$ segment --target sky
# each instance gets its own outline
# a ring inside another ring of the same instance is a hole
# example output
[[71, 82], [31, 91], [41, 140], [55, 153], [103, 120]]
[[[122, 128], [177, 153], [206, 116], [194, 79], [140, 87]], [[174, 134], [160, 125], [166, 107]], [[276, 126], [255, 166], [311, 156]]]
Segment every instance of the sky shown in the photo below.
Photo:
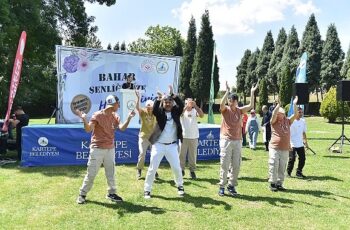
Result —
[[315, 14], [319, 29], [323, 40], [325, 40], [328, 26], [333, 23], [336, 27], [344, 53], [348, 52], [350, 41], [350, 4], [348, 0], [230, 0], [117, 0], [116, 5], [109, 7], [103, 5], [86, 3], [86, 11], [89, 16], [95, 16], [94, 24], [99, 27], [97, 35], [105, 49], [110, 42], [113, 46], [118, 42], [125, 41], [127, 44], [139, 38], [145, 38], [144, 34], [148, 27], [157, 25], [174, 27], [180, 31], [185, 40], [187, 36], [188, 24], [192, 14], [196, 20], [197, 34], [200, 30], [201, 17], [205, 10], [209, 9], [210, 20], [213, 30], [220, 71], [220, 88], [224, 90], [226, 80], [230, 86], [236, 85], [236, 70], [246, 49], [254, 51], [257, 47], [261, 48], [267, 32], [271, 30], [275, 42], [280, 29], [284, 27], [288, 34], [293, 24], [296, 28], [300, 42], [311, 12]]

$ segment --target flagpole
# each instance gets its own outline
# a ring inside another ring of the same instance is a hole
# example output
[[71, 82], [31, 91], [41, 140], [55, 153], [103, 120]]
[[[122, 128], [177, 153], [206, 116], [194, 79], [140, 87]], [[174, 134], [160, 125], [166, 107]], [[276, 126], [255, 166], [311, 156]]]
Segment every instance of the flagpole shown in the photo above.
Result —
[[213, 124], [215, 123], [214, 120], [213, 107], [212, 109], [214, 102], [214, 79], [213, 81], [214, 75], [215, 61], [216, 45], [214, 40], [213, 53], [211, 77], [210, 94], [209, 102], [208, 115], [208, 122], [209, 124]]

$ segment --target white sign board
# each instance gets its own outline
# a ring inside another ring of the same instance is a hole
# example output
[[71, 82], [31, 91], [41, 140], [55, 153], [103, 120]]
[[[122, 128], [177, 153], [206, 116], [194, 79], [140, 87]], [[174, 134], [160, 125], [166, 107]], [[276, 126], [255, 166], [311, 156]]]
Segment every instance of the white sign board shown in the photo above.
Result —
[[[107, 95], [112, 94], [120, 97], [120, 91], [128, 75], [133, 77], [133, 83], [136, 89], [141, 91], [141, 106], [144, 106], [145, 101], [149, 99], [153, 100], [157, 97], [156, 91], [167, 93], [169, 84], [173, 86], [175, 92], [177, 93], [180, 62], [180, 57], [152, 55], [148, 54], [129, 53], [116, 51], [74, 47], [56, 46], [57, 73], [58, 81], [58, 94], [56, 119], [58, 123], [74, 123], [81, 122], [79, 118], [74, 113], [77, 109], [86, 112], [89, 119], [94, 112], [105, 107], [105, 99]], [[121, 104], [121, 107], [128, 106]]]

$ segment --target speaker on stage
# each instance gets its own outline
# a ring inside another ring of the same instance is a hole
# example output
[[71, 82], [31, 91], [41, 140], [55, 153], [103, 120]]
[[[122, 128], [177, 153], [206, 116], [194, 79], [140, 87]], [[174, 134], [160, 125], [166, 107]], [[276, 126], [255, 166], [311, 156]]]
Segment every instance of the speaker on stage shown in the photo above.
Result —
[[336, 99], [339, 101], [350, 101], [350, 80], [342, 80], [337, 82], [337, 88]]
[[307, 104], [309, 101], [309, 88], [308, 83], [294, 83], [293, 86], [293, 96], [298, 96], [298, 104]]

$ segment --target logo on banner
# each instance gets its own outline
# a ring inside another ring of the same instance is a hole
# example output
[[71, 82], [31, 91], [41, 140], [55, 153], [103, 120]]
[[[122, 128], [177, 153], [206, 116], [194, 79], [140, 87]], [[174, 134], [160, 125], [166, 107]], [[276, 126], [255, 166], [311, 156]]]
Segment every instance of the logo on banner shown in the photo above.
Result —
[[148, 73], [153, 71], [154, 69], [154, 64], [152, 60], [147, 59], [145, 60], [141, 63], [141, 71], [144, 72]]
[[45, 137], [40, 137], [38, 140], [38, 144], [41, 146], [47, 146], [48, 144], [48, 139]]
[[129, 100], [127, 103], [127, 108], [132, 111], [133, 110], [136, 108], [136, 102], [133, 100]]
[[82, 94], [80, 94], [76, 96], [72, 99], [71, 105], [70, 105], [72, 113], [76, 114], [76, 110], [82, 111], [83, 112], [87, 114], [90, 111], [91, 107], [91, 103], [92, 105], [90, 98]]
[[169, 67], [168, 63], [164, 61], [161, 61], [157, 63], [157, 65], [156, 69], [158, 73], [163, 74], [164, 74], [168, 71]]

